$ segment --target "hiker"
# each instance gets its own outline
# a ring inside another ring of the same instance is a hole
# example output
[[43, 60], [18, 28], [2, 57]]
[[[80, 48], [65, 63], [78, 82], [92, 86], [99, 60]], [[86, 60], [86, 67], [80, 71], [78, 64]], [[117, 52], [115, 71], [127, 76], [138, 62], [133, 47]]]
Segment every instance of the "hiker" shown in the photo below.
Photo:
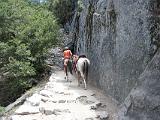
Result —
[[68, 79], [67, 66], [68, 65], [70, 58], [71, 60], [72, 54], [71, 50], [67, 47], [65, 47], [63, 52], [64, 62], [64, 70], [66, 77], [65, 75], [65, 80], [66, 78], [68, 82]]

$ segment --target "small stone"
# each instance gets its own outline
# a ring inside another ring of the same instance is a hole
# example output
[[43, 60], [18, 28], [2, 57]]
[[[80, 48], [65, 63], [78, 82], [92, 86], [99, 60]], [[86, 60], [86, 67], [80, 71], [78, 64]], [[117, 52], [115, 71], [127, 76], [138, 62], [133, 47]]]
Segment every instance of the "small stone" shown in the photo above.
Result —
[[90, 109], [95, 110], [98, 108], [95, 106], [91, 106]]
[[57, 103], [57, 101], [52, 101], [53, 103]]
[[86, 100], [86, 104], [93, 104], [94, 102], [95, 101]]
[[64, 93], [64, 95], [71, 95], [71, 93]]
[[54, 109], [53, 112], [54, 115], [60, 115], [60, 111], [61, 113], [62, 111], [58, 109]]
[[76, 103], [76, 100], [67, 100], [67, 103]]
[[95, 96], [97, 94], [93, 94], [90, 96]]
[[5, 117], [1, 117], [1, 120], [12, 120], [11, 116], [10, 118]]
[[44, 107], [40, 107], [39, 110], [43, 115], [45, 112], [45, 111]]
[[[19, 115], [15, 115], [11, 116], [12, 117], [8, 120], [20, 120], [20, 119]], [[2, 118], [2, 120], [3, 120], [3, 119]]]
[[50, 115], [55, 113], [53, 112], [55, 111], [46, 109], [44, 112], [45, 115]]
[[65, 103], [67, 101], [65, 100], [59, 100], [59, 103]]
[[65, 113], [71, 113], [69, 109], [66, 109], [62, 111]]
[[39, 113], [39, 111], [38, 107], [32, 106], [25, 104], [21, 106], [15, 111], [15, 114], [20, 115], [26, 115], [31, 114], [35, 114]]
[[79, 96], [81, 97], [77, 97], [76, 100], [80, 100], [87, 99], [87, 96]]
[[109, 118], [109, 114], [105, 111], [100, 111], [98, 112], [97, 113], [97, 118], [100, 118], [100, 120], [107, 120]]
[[97, 103], [90, 107], [92, 110], [95, 110], [98, 109], [101, 105], [102, 107], [102, 103], [98, 102], [100, 103]]
[[101, 105], [101, 108], [106, 108], [108, 106], [105, 105]]
[[40, 95], [36, 93], [37, 94], [34, 94], [30, 97], [26, 99], [28, 103], [29, 102], [32, 106], [38, 106], [40, 103], [41, 99], [41, 95]]
[[39, 111], [43, 114], [48, 115], [52, 115], [52, 114], [56, 115], [60, 115], [60, 111], [61, 113], [62, 111], [58, 109], [54, 109], [42, 107], [38, 109], [40, 110]]
[[48, 100], [48, 99], [44, 97], [40, 99], [42, 100], [40, 101], [47, 102]]
[[43, 88], [46, 89], [53, 89], [54, 87], [50, 85], [47, 85]]
[[99, 107], [103, 104], [101, 103], [97, 103], [96, 106]]
[[85, 120], [94, 120], [94, 118], [85, 118]]
[[52, 92], [51, 92], [47, 90], [42, 90], [41, 92], [40, 90], [40, 95], [47, 97], [52, 97], [53, 96]]

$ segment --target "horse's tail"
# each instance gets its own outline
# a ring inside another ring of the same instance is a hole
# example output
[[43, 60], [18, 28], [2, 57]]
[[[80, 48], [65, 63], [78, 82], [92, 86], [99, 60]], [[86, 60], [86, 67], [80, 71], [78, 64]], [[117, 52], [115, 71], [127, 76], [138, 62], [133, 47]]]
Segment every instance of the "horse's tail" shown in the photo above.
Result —
[[87, 60], [84, 61], [83, 73], [86, 80], [87, 83], [88, 75], [88, 71], [89, 65]]

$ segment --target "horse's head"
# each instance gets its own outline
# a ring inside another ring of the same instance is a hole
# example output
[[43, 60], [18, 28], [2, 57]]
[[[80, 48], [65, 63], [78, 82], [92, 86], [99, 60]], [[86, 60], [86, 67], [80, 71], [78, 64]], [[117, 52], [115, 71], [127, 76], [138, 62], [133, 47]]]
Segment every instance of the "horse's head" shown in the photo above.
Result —
[[78, 55], [73, 55], [73, 62], [77, 62], [77, 61], [79, 57]]

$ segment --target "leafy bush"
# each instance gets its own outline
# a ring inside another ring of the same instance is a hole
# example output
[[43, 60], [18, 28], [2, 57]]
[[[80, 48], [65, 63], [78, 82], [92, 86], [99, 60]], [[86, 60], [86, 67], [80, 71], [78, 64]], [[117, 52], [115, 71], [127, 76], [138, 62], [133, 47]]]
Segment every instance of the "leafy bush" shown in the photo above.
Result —
[[57, 24], [56, 18], [53, 15], [53, 14], [43, 7], [37, 6], [39, 5], [32, 6], [26, 1], [28, 0], [0, 0], [0, 55], [0, 72], [7, 73], [7, 77], [12, 78], [18, 80], [19, 78], [30, 77], [28, 76], [33, 76], [39, 73], [40, 69], [42, 69], [44, 64], [44, 60], [48, 50], [50, 48], [57, 44], [58, 40], [58, 31], [59, 27]]
[[84, 8], [82, 0], [78, 0], [78, 12], [80, 13]]
[[58, 19], [59, 23], [63, 25], [69, 21], [70, 19], [71, 21], [72, 15], [73, 17], [75, 6], [75, 2], [76, 4], [77, 0], [48, 0], [48, 7], [51, 12], [53, 12], [53, 13]]
[[[27, 89], [31, 87], [31, 83], [29, 81], [31, 78], [36, 79], [34, 78], [44, 71], [45, 64], [44, 61], [46, 57], [48, 49], [52, 47], [58, 43], [58, 38], [59, 34], [58, 33], [59, 27], [55, 18], [52, 12], [51, 12], [42, 5], [40, 4], [31, 4], [30, 0], [0, 0], [0, 74], [7, 81], [1, 90], [0, 88], [0, 92], [3, 93], [5, 92], [5, 96], [0, 96], [2, 98], [0, 102], [3, 106], [5, 106], [16, 99], [18, 97]], [[4, 111], [1, 107], [0, 111]]]
[[4, 107], [0, 106], [0, 115], [4, 113], [5, 111]]

